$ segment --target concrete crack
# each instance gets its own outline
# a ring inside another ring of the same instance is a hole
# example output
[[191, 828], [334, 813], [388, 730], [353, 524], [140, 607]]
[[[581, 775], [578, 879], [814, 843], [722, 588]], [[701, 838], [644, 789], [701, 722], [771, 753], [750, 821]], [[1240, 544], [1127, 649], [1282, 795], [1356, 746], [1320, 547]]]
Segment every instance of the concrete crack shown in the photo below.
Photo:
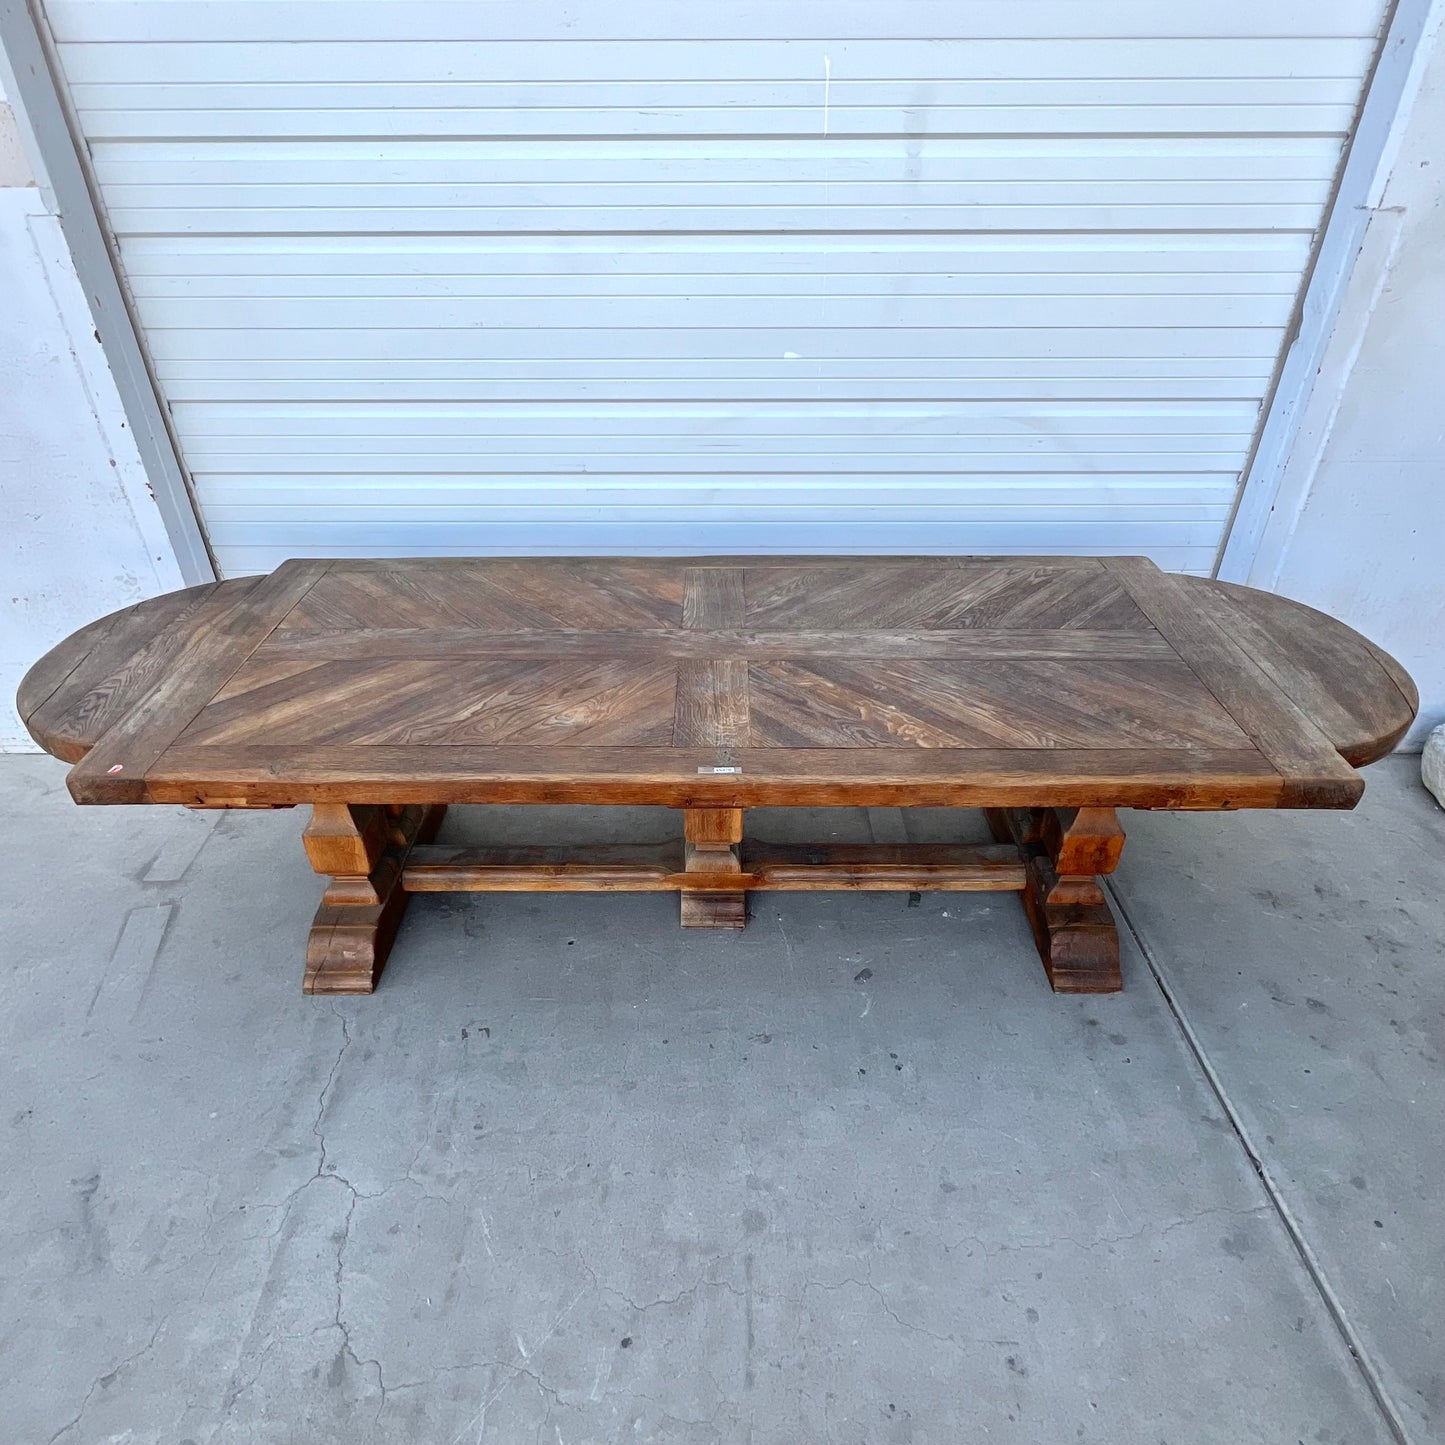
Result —
[[746, 1298], [746, 1292], [725, 1280], [711, 1280], [700, 1276], [693, 1283], [674, 1295], [663, 1297], [641, 1304], [633, 1300], [623, 1291], [611, 1286], [598, 1286], [601, 1293], [613, 1295], [622, 1300], [637, 1314], [645, 1314], [652, 1309], [671, 1306], [697, 1294], [703, 1288], [723, 1290], [737, 1298]]
[[97, 1390], [108, 1387], [123, 1371], [153, 1349], [167, 1323], [163, 1319], [152, 1333], [147, 1343], [100, 1375], [92, 1382], [74, 1416], [49, 1437], [46, 1445], [53, 1445], [79, 1424]]
[[[892, 1306], [881, 1288], [869, 1281], [849, 1276], [832, 1283], [809, 1280], [804, 1283], [804, 1294], [810, 1289], [819, 1289], [829, 1293], [850, 1285], [868, 1291], [877, 1297], [885, 1312], [904, 1329], [922, 1334], [940, 1343], [958, 1344], [958, 1340], [953, 1335], [943, 1335], [901, 1317]], [[1019, 1342], [998, 1340], [986, 1343], [1005, 1344], [1015, 1344]], [[803, 1300], [789, 1301], [802, 1307]]]
[[317, 1170], [317, 1177], [324, 1173], [327, 1162], [327, 1153], [324, 1134], [321, 1127], [329, 1101], [329, 1095], [344, 1057], [352, 1042], [349, 1025], [345, 1017], [332, 1005], [332, 1011], [342, 1024], [343, 1040], [323, 1086], [318, 1097], [318, 1110], [312, 1126], [312, 1132], [318, 1142], [320, 1157]]
[[[521, 1375], [531, 1380], [542, 1394], [560, 1405], [561, 1401], [556, 1390], [549, 1386], [535, 1373], [514, 1357], [510, 1362], [494, 1362], [494, 1368], [504, 1371], [507, 1377], [484, 1398], [479, 1408], [468, 1423], [453, 1437], [451, 1445], [456, 1445], [474, 1430], [478, 1432], [478, 1441], [485, 1434], [486, 1413], [517, 1376]], [[531, 1352], [523, 1350], [522, 1354], [529, 1357], [549, 1341], [563, 1321], [587, 1293], [589, 1288], [585, 1287], [576, 1292], [568, 1303], [558, 1312], [545, 1332], [533, 1345]]]
[[1132, 1231], [1083, 1239], [1070, 1235], [1056, 1235], [1045, 1239], [1025, 1242], [1003, 1243], [990, 1247], [979, 1235], [964, 1235], [945, 1243], [945, 1248], [951, 1251], [966, 1243], [973, 1243], [984, 1257], [1036, 1250], [1051, 1250], [1065, 1244], [1085, 1253], [1098, 1248], [1139, 1239], [1156, 1229], [1160, 1238], [1177, 1229], [1211, 1216], [1224, 1216], [1238, 1218], [1258, 1216], [1272, 1212], [1268, 1204], [1260, 1204], [1241, 1208], [1211, 1207], [1172, 1220], [1160, 1227], [1151, 1221]]
[[343, 1316], [343, 1278], [346, 1250], [350, 1240], [352, 1222], [358, 1200], [363, 1197], [348, 1180], [340, 1180], [351, 1194], [338, 1243], [334, 1278], [335, 1294], [335, 1312], [332, 1326], [341, 1332], [344, 1352], [360, 1370], [371, 1366], [375, 1371], [381, 1399], [377, 1414], [379, 1418], [387, 1403], [388, 1391], [379, 1359], [362, 1360], [353, 1347], [350, 1330]]

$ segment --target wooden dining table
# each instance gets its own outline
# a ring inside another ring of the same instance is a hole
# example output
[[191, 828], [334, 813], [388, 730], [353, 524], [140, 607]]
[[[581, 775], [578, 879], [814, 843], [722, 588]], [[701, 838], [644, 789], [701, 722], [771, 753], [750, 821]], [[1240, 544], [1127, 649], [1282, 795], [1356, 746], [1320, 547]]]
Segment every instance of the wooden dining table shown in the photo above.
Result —
[[[19, 688], [18, 709], [39, 746], [73, 764], [67, 784], [76, 802], [246, 809], [311, 806], [302, 841], [313, 868], [329, 879], [309, 937], [303, 986], [309, 994], [368, 993], [375, 988], [410, 893], [436, 891], [677, 891], [686, 927], [743, 927], [748, 893], [769, 890], [1008, 890], [1020, 895], [1051, 985], [1060, 992], [1108, 992], [1121, 987], [1117, 931], [1101, 884], [1122, 856], [1121, 809], [1353, 808], [1363, 789], [1357, 769], [1392, 750], [1414, 718], [1419, 697], [1401, 665], [1348, 626], [1281, 596], [1162, 570], [1135, 557], [755, 557], [312, 559], [143, 601], [82, 628], [36, 663]], [[663, 805], [680, 813], [675, 836], [652, 844], [457, 847], [436, 839], [450, 804]], [[743, 833], [748, 808], [897, 807], [984, 808], [995, 843], [792, 846], [750, 841]]]

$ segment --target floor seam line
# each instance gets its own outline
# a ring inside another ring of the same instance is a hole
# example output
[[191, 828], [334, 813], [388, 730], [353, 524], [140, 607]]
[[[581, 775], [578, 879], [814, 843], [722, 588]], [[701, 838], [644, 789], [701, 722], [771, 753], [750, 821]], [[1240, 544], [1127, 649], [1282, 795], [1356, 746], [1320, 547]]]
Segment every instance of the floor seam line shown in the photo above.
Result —
[[1245, 1125], [1197, 1033], [1190, 1024], [1153, 951], [1134, 922], [1113, 878], [1102, 879], [1114, 908], [1149, 971], [1189, 1051], [1204, 1076], [1313, 1285], [1397, 1445], [1416, 1445], [1372, 1358], [1294, 1214]]

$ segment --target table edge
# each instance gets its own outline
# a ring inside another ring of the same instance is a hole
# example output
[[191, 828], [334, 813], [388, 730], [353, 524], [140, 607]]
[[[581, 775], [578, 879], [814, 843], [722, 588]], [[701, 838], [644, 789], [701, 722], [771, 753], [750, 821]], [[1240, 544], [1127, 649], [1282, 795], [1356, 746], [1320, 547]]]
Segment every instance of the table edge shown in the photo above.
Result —
[[[39, 727], [36, 717], [118, 625], [154, 603], [189, 595], [203, 602], [209, 589], [221, 609], [256, 577], [245, 577], [180, 589], [118, 609], [70, 633], [28, 668], [16, 691], [17, 710], [32, 739], [45, 751], [72, 764], [82, 762], [100, 738], [81, 738], [61, 727]], [[833, 783], [832, 792], [860, 798], [869, 787], [878, 801], [856, 805], [881, 806], [899, 802], [952, 806], [1083, 806], [1087, 805], [1146, 806], [1126, 799], [1145, 792], [1168, 793], [1184, 787], [1187, 774], [1160, 775], [1142, 788], [1137, 778], [1113, 780], [1119, 785], [1107, 791], [1097, 779], [1085, 795], [1063, 783], [1050, 789], [1031, 779], [1026, 800], [1015, 783], [1006, 787], [970, 776], [903, 781], [881, 778], [865, 783]], [[1360, 768], [1391, 752], [1408, 730], [1418, 713], [1418, 690], [1406, 669], [1390, 653], [1345, 623], [1293, 599], [1209, 578], [1179, 577], [1184, 588], [1204, 587], [1226, 598], [1235, 591], [1253, 591], [1271, 599], [1271, 609], [1302, 616], [1347, 638], [1377, 667], [1399, 702], [1400, 719], [1394, 727], [1374, 735], [1329, 741], [1350, 766]], [[708, 805], [765, 806], [812, 805], [829, 789], [817, 780], [751, 779], [728, 790], [721, 780], [702, 786], [684, 777], [659, 780], [656, 774], [631, 780], [629, 801], [643, 803], [693, 796], [708, 799]], [[841, 565], [982, 565], [988, 563], [1104, 567], [1109, 558], [926, 557], [721, 557], [673, 558], [680, 565], [824, 566]], [[1196, 799], [1153, 806], [1198, 807], [1270, 806], [1348, 807], [1340, 777], [1289, 778], [1301, 801], [1235, 801], [1224, 786], [1209, 791], [1217, 801], [1203, 801], [1198, 775], [1187, 781]], [[143, 796], [136, 796], [136, 778], [127, 779], [127, 789], [109, 789], [103, 776], [88, 779], [78, 802], [175, 801], [173, 780], [148, 778]], [[546, 801], [557, 797], [561, 782], [520, 777], [505, 781], [512, 797]], [[287, 783], [292, 802], [338, 797], [332, 783]], [[503, 781], [478, 777], [466, 784], [469, 792], [490, 801]], [[118, 672], [146, 644], [143, 638], [122, 656], [118, 653], [108, 672]], [[396, 783], [386, 800], [401, 801], [422, 782]], [[451, 781], [426, 801], [462, 801]], [[368, 795], [346, 794], [358, 802], [374, 797], [378, 785], [372, 780], [356, 781]], [[559, 562], [593, 561], [608, 564], [658, 559], [558, 558]], [[252, 781], [258, 806], [283, 806]], [[204, 784], [212, 797], [228, 782], [220, 777]], [[610, 793], [623, 788], [623, 779], [614, 776], [605, 785]], [[573, 791], [584, 792], [598, 784], [580, 781]], [[406, 559], [390, 559], [368, 565], [399, 565]], [[732, 805], [713, 801], [725, 796], [737, 799]], [[504, 558], [501, 563], [548, 560]], [[344, 559], [342, 566], [368, 559]]]

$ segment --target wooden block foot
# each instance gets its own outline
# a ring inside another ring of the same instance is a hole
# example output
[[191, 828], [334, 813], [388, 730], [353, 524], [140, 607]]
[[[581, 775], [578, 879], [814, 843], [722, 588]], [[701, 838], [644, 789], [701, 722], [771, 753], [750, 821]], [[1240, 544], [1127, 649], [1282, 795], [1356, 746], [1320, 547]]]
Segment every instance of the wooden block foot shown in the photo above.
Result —
[[313, 861], [353, 860], [355, 866], [373, 861], [370, 873], [334, 874], [313, 922], [307, 948], [303, 992], [307, 994], [351, 995], [374, 992], [410, 897], [402, 888], [402, 868], [413, 844], [433, 841], [445, 814], [445, 806], [422, 806], [368, 809], [326, 804], [316, 808], [305, 842]]
[[703, 928], [723, 928], [742, 929], [746, 924], [746, 892], [691, 892], [683, 891], [680, 896], [680, 919], [682, 927]]
[[307, 946], [303, 991], [307, 994], [368, 994], [374, 991], [395, 938], [409, 896], [395, 887], [384, 904], [363, 908], [351, 906], [336, 907], [323, 902], [315, 915]]
[[1061, 993], [1110, 993], [1122, 990], [1117, 929], [1111, 913], [1100, 891], [1097, 903], [1048, 903], [1039, 888], [1030, 886], [1021, 895], [1043, 965], [1053, 991]]
[[[1027, 884], [1020, 895], [1052, 990], [1062, 993], [1110, 993], [1122, 990], [1117, 927], [1094, 874], [1112, 872], [1122, 849], [1123, 835], [1112, 810], [988, 809], [986, 817], [997, 840], [1016, 843], [1027, 866]], [[1060, 873], [1060, 866], [1081, 871]]]

